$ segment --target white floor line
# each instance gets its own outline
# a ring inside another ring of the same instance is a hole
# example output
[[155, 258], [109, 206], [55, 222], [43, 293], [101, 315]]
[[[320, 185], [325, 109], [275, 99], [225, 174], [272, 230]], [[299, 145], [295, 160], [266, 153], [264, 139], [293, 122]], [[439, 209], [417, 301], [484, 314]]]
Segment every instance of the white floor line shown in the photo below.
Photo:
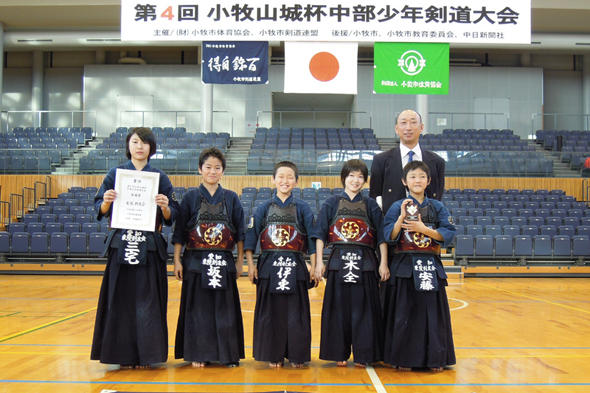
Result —
[[461, 303], [463, 304], [459, 307], [455, 308], [451, 308], [450, 311], [454, 311], [462, 309], [468, 306], [468, 303], [465, 301], [457, 299], [451, 298], [449, 296], [448, 300], [453, 300]]
[[372, 366], [368, 364], [366, 367], [366, 370], [369, 375], [375, 389], [377, 393], [386, 393], [386, 390], [379, 378], [377, 374]]

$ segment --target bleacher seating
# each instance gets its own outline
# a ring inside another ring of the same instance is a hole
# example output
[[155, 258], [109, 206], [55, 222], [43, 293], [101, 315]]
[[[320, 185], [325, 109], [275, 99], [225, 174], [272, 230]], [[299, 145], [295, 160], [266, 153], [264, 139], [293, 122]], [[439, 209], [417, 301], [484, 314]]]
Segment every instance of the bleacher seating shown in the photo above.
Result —
[[[443, 202], [449, 209], [456, 222], [463, 226], [456, 236], [454, 254], [455, 261], [460, 264], [479, 263], [506, 263], [511, 261], [519, 264], [540, 262], [567, 263], [583, 264], [590, 260], [590, 248], [584, 249], [590, 238], [590, 227], [583, 224], [590, 224], [590, 210], [585, 202], [578, 202], [571, 196], [565, 195], [563, 190], [495, 190], [449, 189], [445, 195]], [[463, 206], [471, 201], [467, 200], [473, 195], [493, 195], [506, 201], [494, 202], [494, 208], [479, 209], [456, 207], [459, 202]], [[533, 198], [539, 206], [546, 206], [549, 208], [524, 208]], [[491, 217], [492, 225], [488, 224]], [[548, 202], [552, 205], [542, 205]]]
[[24, 129], [20, 127], [15, 127], [12, 132], [0, 133], [0, 173], [19, 174], [49, 174], [54, 167], [60, 165], [64, 159], [70, 157], [77, 148], [84, 145], [94, 136], [91, 127], [64, 127], [60, 128], [52, 127], [28, 127]]
[[535, 134], [537, 143], [541, 145], [544, 149], [551, 151], [553, 155], [558, 157], [561, 162], [569, 165], [570, 169], [575, 170], [580, 170], [586, 158], [590, 156], [590, 131], [572, 130], [537, 130]]

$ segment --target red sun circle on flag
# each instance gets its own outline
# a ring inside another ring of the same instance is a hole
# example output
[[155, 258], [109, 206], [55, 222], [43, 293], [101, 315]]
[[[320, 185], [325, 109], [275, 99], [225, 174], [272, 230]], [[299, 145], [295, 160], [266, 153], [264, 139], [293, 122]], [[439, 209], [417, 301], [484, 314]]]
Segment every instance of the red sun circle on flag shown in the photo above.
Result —
[[309, 63], [309, 69], [311, 74], [316, 80], [324, 82], [328, 82], [336, 77], [339, 71], [339, 63], [336, 57], [332, 54], [328, 52], [319, 52], [312, 57]]

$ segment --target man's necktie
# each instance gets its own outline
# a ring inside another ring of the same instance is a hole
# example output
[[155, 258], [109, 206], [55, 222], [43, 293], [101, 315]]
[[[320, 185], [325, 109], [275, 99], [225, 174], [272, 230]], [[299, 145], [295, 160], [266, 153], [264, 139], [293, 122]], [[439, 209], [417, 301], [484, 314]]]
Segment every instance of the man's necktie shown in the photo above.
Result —
[[414, 152], [410, 150], [408, 154], [409, 158], [408, 159], [408, 163], [413, 161], [413, 157], [415, 153]]

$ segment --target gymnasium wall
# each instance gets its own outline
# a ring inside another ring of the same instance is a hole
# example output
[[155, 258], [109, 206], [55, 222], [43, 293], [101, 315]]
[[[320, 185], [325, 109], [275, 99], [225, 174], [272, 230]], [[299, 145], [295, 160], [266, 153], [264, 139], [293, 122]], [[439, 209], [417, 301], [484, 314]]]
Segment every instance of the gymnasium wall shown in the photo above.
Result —
[[[483, 188], [492, 189], [496, 188], [509, 189], [560, 189], [565, 191], [567, 195], [571, 195], [581, 202], [584, 194], [583, 179], [579, 178], [489, 178], [447, 177], [445, 186], [447, 189], [454, 188], [472, 188], [476, 189]], [[84, 187], [93, 186], [99, 187], [104, 179], [104, 175], [55, 176], [51, 175], [51, 196], [55, 197], [62, 192], [67, 192], [69, 187], [76, 186]], [[1, 201], [9, 201], [10, 193], [22, 194], [22, 187], [34, 188], [36, 181], [45, 182], [47, 177], [43, 175], [0, 175], [1, 193]], [[224, 188], [230, 189], [240, 194], [244, 187], [273, 187], [270, 176], [224, 176], [220, 182]], [[322, 187], [342, 187], [339, 177], [317, 176], [302, 176], [299, 180], [299, 187], [311, 187], [311, 182], [321, 182]], [[170, 179], [174, 187], [195, 187], [199, 185], [201, 180], [201, 176], [180, 176], [172, 175]]]
[[[194, 61], [195, 53], [190, 53], [191, 64], [181, 64], [181, 51], [142, 52], [141, 56], [161, 65], [138, 66], [113, 64], [94, 65], [94, 51], [69, 52], [45, 52], [44, 108], [54, 110], [96, 110], [100, 113], [97, 128], [101, 136], [107, 136], [120, 122], [117, 113], [121, 101], [123, 107], [129, 107], [131, 98], [137, 96], [139, 107], [146, 104], [144, 97], [152, 97], [151, 110], [183, 110], [200, 111], [200, 68]], [[510, 111], [510, 125], [520, 137], [527, 137], [534, 129], [531, 120], [532, 113], [549, 112], [572, 113], [581, 111], [581, 73], [576, 66], [575, 56], [545, 55], [533, 55], [532, 67], [451, 67], [451, 87], [449, 96], [430, 96], [429, 112], [473, 112], [487, 106], [496, 112], [495, 105]], [[250, 136], [255, 128], [257, 111], [272, 111], [272, 92], [282, 92], [284, 65], [270, 66], [270, 84], [254, 86], [216, 85], [214, 89], [214, 110], [221, 112], [214, 114], [217, 131], [226, 131], [233, 121], [234, 136]], [[372, 94], [372, 66], [360, 64], [359, 69], [359, 90], [352, 110], [369, 111], [373, 116], [373, 127], [378, 137], [392, 136], [392, 126], [396, 112], [408, 107], [415, 107], [415, 96]], [[31, 110], [31, 78], [32, 52], [8, 52], [6, 58], [2, 96], [3, 110]], [[446, 126], [436, 126], [436, 119], [444, 116], [434, 115], [429, 120], [431, 126], [428, 131], [435, 133], [444, 128], [468, 128], [478, 126], [472, 117], [455, 117], [455, 123], [447, 122]], [[182, 115], [192, 131], [197, 131], [200, 126], [200, 115]], [[28, 115], [11, 115], [12, 126], [31, 124]], [[492, 55], [496, 65], [514, 65], [516, 57], [505, 55], [506, 59]], [[69, 125], [70, 117], [62, 115], [52, 119], [53, 125]], [[117, 52], [107, 52], [107, 62], [116, 62]], [[124, 119], [125, 126], [136, 125], [139, 118]], [[88, 83], [88, 78], [95, 79], [91, 87]], [[365, 126], [357, 121], [356, 126]]]

